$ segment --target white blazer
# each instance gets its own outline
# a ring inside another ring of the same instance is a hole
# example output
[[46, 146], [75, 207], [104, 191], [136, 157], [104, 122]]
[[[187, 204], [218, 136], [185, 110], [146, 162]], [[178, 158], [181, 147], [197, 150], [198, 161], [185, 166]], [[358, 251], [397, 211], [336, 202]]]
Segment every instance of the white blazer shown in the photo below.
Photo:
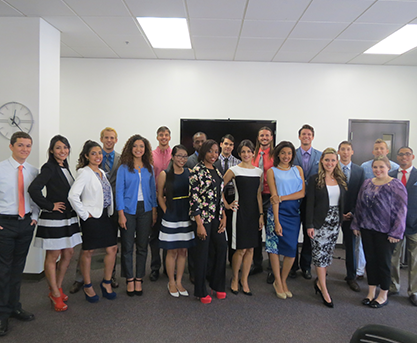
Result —
[[[95, 218], [100, 218], [102, 214], [104, 199], [102, 186], [94, 172], [90, 167], [87, 166], [78, 170], [76, 178], [69, 192], [68, 199], [71, 205], [82, 220], [87, 220], [90, 214]], [[111, 203], [108, 209], [108, 214], [110, 217], [113, 213], [113, 195], [111, 192]], [[106, 177], [104, 171], [100, 169], [101, 173]]]

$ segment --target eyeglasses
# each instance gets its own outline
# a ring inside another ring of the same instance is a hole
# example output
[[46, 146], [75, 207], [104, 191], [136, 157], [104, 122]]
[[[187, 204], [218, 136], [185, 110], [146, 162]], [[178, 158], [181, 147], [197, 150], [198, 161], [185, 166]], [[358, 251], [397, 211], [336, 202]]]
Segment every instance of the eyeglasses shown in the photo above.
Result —
[[397, 156], [401, 157], [405, 156], [408, 157], [412, 156], [412, 153], [408, 152], [404, 153], [398, 153]]
[[186, 155], [174, 155], [174, 157], [176, 157], [180, 159], [188, 159], [188, 156]]

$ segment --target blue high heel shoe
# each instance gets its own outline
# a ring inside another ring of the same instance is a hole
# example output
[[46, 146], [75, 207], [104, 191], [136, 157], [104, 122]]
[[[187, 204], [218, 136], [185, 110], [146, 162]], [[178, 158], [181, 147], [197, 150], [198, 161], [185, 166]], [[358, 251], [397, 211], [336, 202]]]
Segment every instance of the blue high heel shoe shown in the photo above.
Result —
[[96, 293], [94, 296], [89, 297], [85, 291], [85, 288], [90, 288], [92, 287], [92, 283], [88, 283], [90, 284], [85, 284], [83, 285], [83, 289], [85, 296], [86, 300], [91, 303], [96, 303], [99, 301], [99, 297]]
[[104, 278], [100, 284], [100, 286], [102, 291], [102, 295], [103, 297], [108, 299], [111, 300], [115, 299], [117, 295], [114, 291], [110, 293], [109, 293], [103, 285], [103, 283], [106, 284], [111, 284], [111, 280], [105, 280]]

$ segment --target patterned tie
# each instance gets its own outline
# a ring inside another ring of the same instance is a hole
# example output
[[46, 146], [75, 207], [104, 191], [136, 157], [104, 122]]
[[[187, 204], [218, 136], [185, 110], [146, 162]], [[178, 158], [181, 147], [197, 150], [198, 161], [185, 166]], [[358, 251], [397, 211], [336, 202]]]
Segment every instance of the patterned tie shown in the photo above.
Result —
[[224, 173], [226, 173], [229, 168], [228, 161], [229, 163], [229, 158], [225, 158], [224, 161]]
[[[263, 157], [264, 153], [263, 151], [260, 151], [259, 166], [259, 167], [262, 171], [263, 174], [264, 172], [264, 161]], [[261, 182], [261, 191], [263, 191], [264, 187], [263, 182]]]
[[18, 213], [21, 218], [24, 218], [25, 214], [25, 205], [24, 190], [24, 186], [23, 169], [23, 165], [20, 165], [18, 168], [18, 198], [19, 202], [18, 207]]
[[106, 157], [105, 166], [104, 164], [104, 169], [107, 174], [109, 174], [111, 170], [110, 161], [111, 163], [110, 158], [110, 154], [107, 154]]
[[349, 168], [347, 166], [343, 166], [342, 170], [345, 175], [348, 183], [349, 181]]
[[405, 170], [400, 171], [403, 173], [401, 180], [402, 183], [405, 187], [407, 182], [406, 175], [407, 171]]

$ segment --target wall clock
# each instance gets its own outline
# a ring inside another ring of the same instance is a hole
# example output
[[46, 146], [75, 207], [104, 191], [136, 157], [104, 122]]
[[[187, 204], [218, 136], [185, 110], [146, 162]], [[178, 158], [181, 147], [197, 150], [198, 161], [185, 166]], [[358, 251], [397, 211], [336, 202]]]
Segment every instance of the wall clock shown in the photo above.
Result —
[[14, 132], [21, 131], [29, 133], [33, 127], [34, 122], [32, 113], [26, 106], [20, 103], [16, 102], [10, 102], [5, 104], [0, 107], [0, 134], [9, 139], [10, 139]]

